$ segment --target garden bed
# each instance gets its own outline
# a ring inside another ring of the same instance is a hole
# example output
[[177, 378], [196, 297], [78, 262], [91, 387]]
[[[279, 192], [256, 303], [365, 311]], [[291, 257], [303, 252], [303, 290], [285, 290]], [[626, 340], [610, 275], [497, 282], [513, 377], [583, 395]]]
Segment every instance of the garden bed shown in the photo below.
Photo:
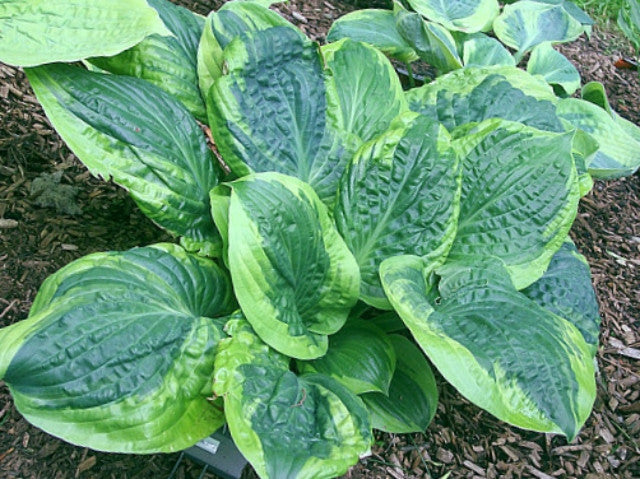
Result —
[[[424, 434], [402, 435], [379, 434], [371, 456], [350, 471], [349, 477], [488, 477], [525, 477], [640, 478], [640, 177], [637, 173], [630, 178], [597, 183], [591, 193], [583, 199], [570, 236], [590, 262], [603, 320], [599, 354], [598, 395], [593, 413], [577, 439], [568, 445], [564, 438], [511, 428], [466, 401], [443, 380], [439, 380], [441, 400], [435, 419]], [[37, 289], [47, 276], [74, 259], [94, 251], [120, 250], [168, 239], [165, 234], [146, 219], [123, 190], [92, 178], [51, 128], [20, 70], [0, 64], [0, 327], [26, 318]], [[43, 478], [166, 478], [177, 459], [177, 455], [132, 456], [100, 453], [66, 444], [29, 425], [14, 408], [6, 386], [0, 386], [0, 477]], [[590, 40], [583, 38], [561, 49], [579, 68], [584, 82], [595, 80], [604, 82], [613, 108], [635, 124], [640, 124], [640, 85], [637, 72], [616, 69], [613, 64], [618, 57], [631, 55], [626, 42], [616, 35], [596, 29]], [[322, 41], [330, 23], [353, 7], [331, 0], [293, 1], [277, 9], [314, 39]], [[223, 3], [203, 1], [176, 2], [204, 14]], [[187, 461], [178, 469], [176, 478], [198, 477], [201, 467]]]

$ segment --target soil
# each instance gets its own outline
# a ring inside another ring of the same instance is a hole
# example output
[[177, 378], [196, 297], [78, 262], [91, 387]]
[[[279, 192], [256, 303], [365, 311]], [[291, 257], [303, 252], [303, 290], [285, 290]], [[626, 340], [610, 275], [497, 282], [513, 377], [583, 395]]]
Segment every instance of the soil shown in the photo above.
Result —
[[[598, 364], [598, 395], [593, 413], [578, 437], [569, 445], [563, 437], [513, 429], [469, 403], [439, 377], [441, 400], [436, 417], [425, 433], [408, 435], [379, 434], [371, 456], [364, 459], [346, 475], [355, 478], [503, 477], [570, 478], [640, 478], [640, 174], [628, 178], [597, 183], [591, 193], [583, 199], [571, 235], [590, 263], [603, 318]], [[45, 277], [74, 259], [94, 251], [119, 250], [169, 239], [140, 213], [126, 193], [114, 185], [92, 178], [50, 127], [21, 70], [0, 63], [0, 327], [26, 318], [35, 294]], [[178, 459], [178, 454], [141, 456], [109, 454], [69, 445], [29, 425], [15, 409], [7, 389], [0, 381], [0, 478], [166, 478]], [[596, 29], [590, 39], [584, 38], [561, 48], [580, 70], [584, 81], [597, 80], [604, 82], [614, 109], [636, 124], [640, 124], [640, 85], [637, 72], [616, 69], [613, 64], [618, 57], [634, 54], [621, 36]], [[322, 42], [330, 22], [355, 7], [333, 0], [293, 1], [275, 8], [315, 39]], [[200, 477], [202, 467], [186, 460], [174, 472], [177, 479]], [[204, 15], [224, 2], [199, 0], [178, 2]], [[206, 472], [202, 477], [216, 477]]]

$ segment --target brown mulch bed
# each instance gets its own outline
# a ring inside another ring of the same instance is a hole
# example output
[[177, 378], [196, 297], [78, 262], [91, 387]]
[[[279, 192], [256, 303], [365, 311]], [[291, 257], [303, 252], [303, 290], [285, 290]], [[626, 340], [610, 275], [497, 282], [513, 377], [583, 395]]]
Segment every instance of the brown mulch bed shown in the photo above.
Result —
[[[425, 433], [409, 435], [379, 434], [371, 457], [362, 460], [347, 476], [356, 478], [448, 477], [625, 478], [640, 478], [640, 176], [600, 183], [582, 201], [571, 235], [590, 263], [603, 317], [601, 347], [598, 356], [598, 396], [592, 415], [576, 440], [569, 445], [564, 438], [511, 428], [466, 401], [456, 391], [440, 379], [441, 400], [436, 417]], [[45, 277], [74, 259], [94, 251], [121, 250], [168, 238], [141, 214], [125, 192], [111, 184], [94, 179], [64, 145], [46, 120], [21, 71], [0, 63], [0, 327], [25, 318], [35, 294]], [[177, 454], [137, 456], [100, 453], [64, 443], [29, 425], [14, 408], [7, 389], [0, 381], [0, 478], [165, 478], [177, 460]], [[585, 81], [598, 80], [605, 83], [613, 107], [636, 124], [640, 124], [640, 85], [637, 72], [616, 70], [612, 63], [620, 56], [633, 54], [620, 36], [596, 30], [590, 40], [583, 38], [561, 48], [579, 68]], [[292, 1], [276, 8], [311, 36], [322, 41], [330, 22], [354, 7], [332, 0]], [[198, 0], [177, 2], [203, 14], [224, 2]], [[178, 478], [196, 478], [201, 467], [186, 460], [175, 473]], [[54, 203], [45, 193], [56, 190], [65, 201]]]

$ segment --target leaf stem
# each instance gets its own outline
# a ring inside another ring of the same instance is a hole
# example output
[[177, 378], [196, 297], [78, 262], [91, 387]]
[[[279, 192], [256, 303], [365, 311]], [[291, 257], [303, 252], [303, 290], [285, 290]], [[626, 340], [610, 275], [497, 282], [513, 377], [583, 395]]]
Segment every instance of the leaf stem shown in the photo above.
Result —
[[411, 63], [407, 62], [406, 64], [410, 88], [414, 88], [416, 86], [412, 68]]

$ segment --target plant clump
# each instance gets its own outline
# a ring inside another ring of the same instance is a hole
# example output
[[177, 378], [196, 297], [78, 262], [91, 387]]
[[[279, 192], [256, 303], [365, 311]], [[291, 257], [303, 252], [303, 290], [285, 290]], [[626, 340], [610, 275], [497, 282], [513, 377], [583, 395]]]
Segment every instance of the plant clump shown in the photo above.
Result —
[[[0, 9], [16, 25], [30, 25], [26, 34], [16, 27], [0, 46], [26, 35], [31, 43], [49, 43], [50, 58], [43, 60], [34, 46], [0, 60], [22, 66], [52, 125], [90, 171], [127, 189], [141, 210], [177, 241], [89, 255], [67, 265], [44, 281], [27, 319], [0, 330], [0, 376], [9, 387], [19, 411], [36, 426], [67, 441], [105, 451], [137, 453], [169, 452], [187, 448], [227, 423], [236, 444], [261, 477], [336, 477], [369, 452], [375, 429], [399, 433], [424, 431], [435, 414], [438, 398], [432, 366], [465, 397], [498, 418], [525, 429], [563, 434], [572, 441], [589, 415], [595, 398], [594, 362], [600, 321], [588, 265], [568, 237], [580, 199], [592, 188], [592, 175], [620, 176], [637, 169], [632, 145], [615, 146], [606, 139], [619, 130], [637, 142], [638, 129], [614, 114], [596, 84], [583, 88], [584, 99], [561, 99], [543, 78], [509, 65], [463, 64], [424, 86], [404, 91], [389, 59], [380, 49], [347, 35], [320, 47], [267, 6], [273, 2], [231, 1], [205, 19], [164, 0], [151, 0], [126, 14], [144, 36], [114, 34], [110, 26], [126, 0], [116, 0], [106, 19], [100, 9], [85, 11], [83, 22], [49, 39], [43, 34], [52, 15], [73, 15], [76, 1], [58, 0], [45, 9], [24, 11], [12, 1]], [[68, 39], [87, 30], [101, 42], [80, 47]], [[201, 123], [209, 128], [220, 158], [208, 147]], [[481, 17], [451, 22], [487, 26], [490, 19]], [[424, 30], [423, 18], [403, 16]], [[403, 43], [404, 58], [413, 56]]]

